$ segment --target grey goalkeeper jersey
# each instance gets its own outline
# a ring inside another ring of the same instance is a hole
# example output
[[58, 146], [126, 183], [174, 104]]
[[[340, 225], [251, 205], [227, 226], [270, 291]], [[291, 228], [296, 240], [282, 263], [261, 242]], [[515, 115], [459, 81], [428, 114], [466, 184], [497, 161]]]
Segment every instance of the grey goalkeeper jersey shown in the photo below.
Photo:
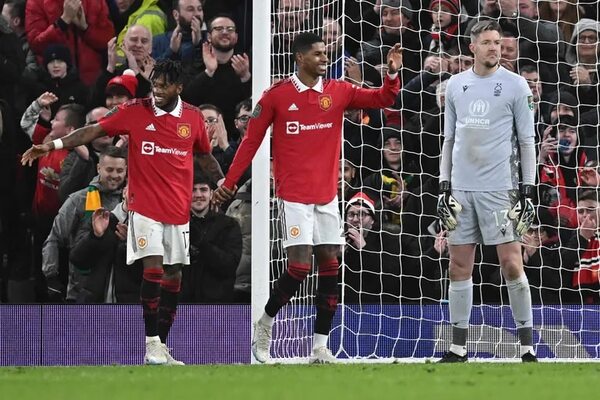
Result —
[[533, 96], [524, 78], [500, 66], [497, 71], [483, 78], [469, 69], [450, 78], [446, 87], [445, 108], [444, 145], [440, 173], [440, 181], [450, 180], [453, 189], [468, 191], [496, 191], [518, 189], [521, 168], [523, 183], [533, 185], [535, 181], [536, 166], [535, 161]]

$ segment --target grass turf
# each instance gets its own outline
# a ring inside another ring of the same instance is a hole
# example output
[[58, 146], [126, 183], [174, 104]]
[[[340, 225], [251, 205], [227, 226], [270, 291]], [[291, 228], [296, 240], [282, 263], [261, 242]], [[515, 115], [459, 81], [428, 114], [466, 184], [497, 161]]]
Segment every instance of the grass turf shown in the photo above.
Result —
[[70, 400], [155, 399], [273, 399], [379, 399], [383, 398], [408, 399], [481, 399], [485, 400], [548, 399], [570, 398], [575, 399], [587, 399], [597, 397], [597, 383], [600, 379], [600, 363], [551, 363], [523, 364], [472, 363], [459, 365], [419, 364], [363, 364], [312, 366], [300, 365], [266, 365], [262, 366], [226, 365], [171, 367], [134, 367], [124, 366], [90, 367], [0, 367], [0, 392], [3, 399], [66, 399]]

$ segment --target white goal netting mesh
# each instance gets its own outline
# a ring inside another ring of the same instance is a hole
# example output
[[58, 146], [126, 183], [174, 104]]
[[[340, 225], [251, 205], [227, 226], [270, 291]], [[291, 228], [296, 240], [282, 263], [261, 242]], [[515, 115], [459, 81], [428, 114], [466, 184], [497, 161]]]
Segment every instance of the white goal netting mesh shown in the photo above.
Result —
[[[533, 92], [538, 162], [537, 192], [538, 220], [523, 239], [523, 257], [534, 303], [534, 341], [539, 358], [600, 358], [600, 301], [599, 296], [600, 236], [597, 232], [599, 216], [598, 121], [599, 10], [595, 1], [472, 0], [272, 0], [271, 78], [273, 82], [294, 72], [290, 43], [296, 33], [310, 31], [323, 35], [331, 64], [327, 78], [340, 78], [365, 87], [379, 87], [386, 72], [385, 57], [391, 45], [398, 42], [403, 48], [402, 90], [393, 108], [382, 110], [348, 110], [345, 117], [339, 197], [346, 230], [355, 229], [364, 236], [365, 245], [349, 237], [340, 254], [340, 304], [331, 331], [329, 347], [338, 358], [359, 359], [421, 358], [438, 357], [449, 348], [451, 337], [447, 308], [448, 258], [446, 244], [435, 216], [443, 125], [445, 80], [472, 65], [468, 34], [471, 24], [481, 18], [497, 18], [504, 30], [501, 65], [526, 78]], [[474, 304], [468, 341], [469, 355], [484, 358], [518, 358], [518, 340], [495, 247], [477, 248], [474, 272]], [[277, 316], [271, 351], [274, 359], [306, 358], [310, 353], [315, 312], [313, 304], [318, 279], [313, 270], [299, 292]], [[273, 199], [270, 224], [271, 234], [270, 289], [286, 266], [275, 202]], [[363, 192], [374, 201], [377, 216], [370, 220], [346, 209], [347, 201], [358, 192]]]

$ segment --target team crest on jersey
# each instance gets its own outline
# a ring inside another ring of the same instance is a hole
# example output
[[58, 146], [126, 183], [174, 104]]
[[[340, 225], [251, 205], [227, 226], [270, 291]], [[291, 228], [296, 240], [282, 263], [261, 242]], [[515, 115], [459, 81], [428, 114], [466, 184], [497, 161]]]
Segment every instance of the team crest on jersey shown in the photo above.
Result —
[[191, 128], [190, 124], [186, 123], [181, 123], [177, 124], [177, 133], [181, 138], [186, 139], [190, 137], [191, 135]]
[[148, 243], [147, 240], [146, 236], [142, 236], [138, 238], [137, 237], [137, 242], [138, 248], [143, 249], [147, 246]]
[[291, 238], [295, 239], [299, 237], [300, 235], [300, 227], [296, 225], [289, 227], [289, 233]]
[[331, 96], [326, 94], [327, 95], [323, 95], [319, 96], [319, 105], [322, 110], [327, 111], [332, 105], [332, 100]]

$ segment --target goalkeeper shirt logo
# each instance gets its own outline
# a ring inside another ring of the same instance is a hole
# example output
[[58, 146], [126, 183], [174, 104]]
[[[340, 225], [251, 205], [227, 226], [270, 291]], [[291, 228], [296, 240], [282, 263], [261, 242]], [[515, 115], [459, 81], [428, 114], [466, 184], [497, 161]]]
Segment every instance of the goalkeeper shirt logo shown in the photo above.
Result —
[[490, 120], [488, 118], [484, 118], [488, 113], [490, 109], [490, 105], [488, 101], [480, 99], [476, 99], [478, 100], [471, 101], [468, 108], [469, 112], [469, 116], [466, 117], [464, 122], [466, 127], [484, 129], [488, 129], [490, 124]]

